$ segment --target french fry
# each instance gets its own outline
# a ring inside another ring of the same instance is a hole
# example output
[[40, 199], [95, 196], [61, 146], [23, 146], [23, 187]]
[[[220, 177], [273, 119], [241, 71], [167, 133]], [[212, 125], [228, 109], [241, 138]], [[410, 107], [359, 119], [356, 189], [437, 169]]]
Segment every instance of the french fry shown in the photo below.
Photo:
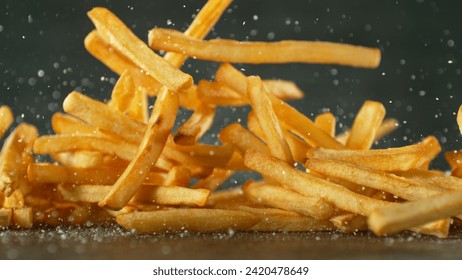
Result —
[[120, 75], [126, 70], [129, 70], [136, 84], [145, 89], [150, 96], [155, 96], [160, 92], [162, 85], [151, 76], [147, 75], [128, 58], [108, 44], [99, 36], [97, 30], [93, 30], [88, 34], [84, 40], [84, 45], [87, 51], [114, 72]]
[[248, 99], [244, 98], [237, 92], [228, 86], [224, 83], [219, 81], [212, 81], [202, 80], [198, 82], [197, 93], [198, 97], [204, 104], [211, 104], [221, 106], [242, 106], [248, 104]]
[[83, 121], [82, 120], [67, 114], [59, 113], [61, 112], [57, 112], [53, 114], [51, 122], [53, 130], [56, 134], [63, 134], [80, 135], [80, 134], [100, 136], [103, 138], [104, 134], [96, 128]]
[[305, 96], [304, 95], [303, 91], [299, 88], [297, 86], [294, 82], [290, 81], [283, 80], [277, 79], [279, 80], [263, 80], [262, 82], [266, 90], [266, 91], [283, 100], [288, 100], [301, 99]]
[[385, 109], [382, 103], [371, 101], [366, 101], [361, 108], [356, 116], [347, 141], [346, 146], [350, 149], [361, 150], [365, 150], [370, 149], [375, 139], [376, 133], [382, 122], [385, 115]]
[[13, 122], [14, 121], [14, 117], [12, 112], [10, 108], [6, 105], [4, 105], [0, 107], [0, 138], [2, 138], [4, 134], [9, 128]]
[[259, 218], [254, 215], [241, 211], [218, 209], [174, 209], [154, 211], [138, 212], [134, 212], [117, 215], [116, 220], [120, 225], [128, 230], [134, 230], [139, 233], [153, 233], [176, 232], [184, 231], [203, 232], [226, 232], [231, 229], [234, 230], [244, 230], [249, 228], [258, 222]]
[[264, 89], [260, 78], [256, 76], [247, 77], [247, 87], [248, 91], [247, 94], [250, 100], [251, 106], [257, 118], [264, 135], [267, 144], [272, 155], [289, 163], [293, 163], [293, 158], [289, 147], [285, 139], [281, 128], [277, 119], [271, 103], [268, 97], [269, 95]]
[[245, 164], [250, 168], [284, 185], [290, 189], [303, 195], [315, 198], [323, 198], [328, 202], [341, 209], [354, 213], [367, 216], [376, 208], [382, 207], [391, 204], [387, 202], [370, 198], [353, 192], [344, 187], [327, 181], [302, 171], [296, 169], [284, 162], [270, 156], [259, 153], [255, 151], [250, 150], [245, 153]]
[[[297, 136], [293, 134], [284, 128], [282, 128], [283, 135], [289, 147], [293, 157], [295, 161], [300, 162], [304, 162], [306, 159], [306, 153], [312, 146]], [[247, 125], [250, 130], [260, 138], [264, 140], [264, 136], [260, 126], [252, 110], [248, 115], [247, 120]]]
[[155, 28], [149, 31], [148, 41], [151, 48], [158, 50], [170, 51], [183, 54], [200, 59], [221, 62], [250, 63], [258, 64], [261, 63], [290, 63], [294, 62], [301, 63], [337, 64], [357, 67], [376, 68], [380, 62], [380, 50], [344, 44], [321, 42], [297, 41], [261, 42], [243, 42], [221, 39], [216, 39], [204, 41], [193, 38], [175, 30], [159, 28]]
[[321, 198], [317, 198], [300, 195], [299, 193], [286, 189], [282, 187], [265, 183], [253, 183], [243, 186], [244, 195], [245, 195], [256, 203], [263, 205], [297, 213], [315, 218], [319, 220], [325, 220], [331, 217], [334, 212], [334, 207]]
[[132, 143], [140, 143], [143, 137], [143, 133], [146, 129], [146, 125], [142, 123], [132, 120], [115, 110], [109, 107], [108, 105], [85, 96], [82, 94], [74, 91], [68, 95], [64, 101], [63, 106], [64, 111], [83, 120], [89, 124], [105, 132], [124, 139]]
[[174, 142], [178, 144], [185, 145], [192, 145], [198, 141], [212, 125], [215, 114], [215, 109], [206, 104], [202, 103], [196, 108], [194, 112], [191, 116], [178, 130], [175, 134], [174, 138]]
[[419, 168], [428, 169], [430, 164], [442, 150], [441, 146], [438, 140], [435, 136], [429, 136], [425, 138], [420, 142], [424, 148], [423, 156], [418, 165]]
[[219, 137], [222, 142], [231, 144], [238, 149], [238, 150], [243, 156], [248, 149], [252, 149], [257, 151], [263, 153], [269, 154], [269, 150], [267, 146], [259, 139], [253, 134], [249, 131], [244, 128], [238, 123], [234, 123], [227, 126], [220, 131]]
[[0, 154], [0, 192], [4, 193], [6, 197], [10, 196], [18, 188], [21, 177], [25, 177], [25, 172], [23, 160], [26, 158], [22, 157], [24, 153], [31, 153], [33, 142], [37, 139], [38, 135], [37, 129], [33, 126], [25, 123], [21, 123], [16, 128], [6, 139]]
[[108, 103], [109, 106], [117, 110], [121, 113], [126, 115], [130, 118], [134, 120], [138, 121], [142, 123], [147, 123], [148, 114], [148, 104], [147, 97], [145, 91], [137, 89], [134, 83], [134, 81], [129, 71], [125, 70], [121, 75], [119, 79], [114, 87], [112, 94], [111, 99]]
[[431, 197], [415, 201], [398, 204], [382, 208], [379, 208], [372, 212], [368, 220], [368, 224], [372, 231], [378, 235], [390, 234], [398, 232], [408, 228], [421, 225], [443, 218], [445, 218], [462, 214], [462, 192], [452, 191]]
[[188, 187], [190, 183], [190, 171], [186, 167], [180, 166], [174, 166], [168, 173], [164, 183], [167, 186], [177, 186]]
[[22, 191], [19, 188], [15, 190], [11, 195], [4, 198], [3, 207], [8, 208], [20, 208], [24, 207], [25, 203], [24, 202], [24, 196]]
[[374, 141], [378, 141], [389, 134], [396, 130], [399, 126], [399, 121], [393, 118], [388, 118], [384, 120], [383, 120], [382, 124], [379, 127], [376, 132]]
[[220, 205], [227, 204], [249, 204], [247, 203], [253, 204], [248, 198], [243, 195], [243, 191], [241, 187], [242, 186], [237, 186], [233, 187], [215, 191], [211, 193], [209, 197], [206, 205], [210, 207], [216, 207]]
[[451, 169], [455, 169], [459, 166], [462, 165], [462, 151], [458, 150], [453, 150], [455, 151], [448, 151], [444, 154], [447, 162], [451, 168]]
[[407, 171], [399, 172], [395, 172], [397, 175], [405, 177], [410, 179], [416, 182], [423, 184], [433, 185], [444, 189], [451, 190], [457, 190], [462, 191], [462, 179], [454, 176], [450, 176], [442, 172], [433, 170], [417, 169], [413, 169]]
[[331, 222], [319, 220], [292, 212], [271, 208], [258, 208], [237, 204], [224, 209], [244, 211], [261, 218], [259, 222], [246, 231], [269, 232], [275, 232], [273, 231], [286, 232], [311, 231], [326, 231], [334, 229]]
[[34, 212], [32, 208], [30, 207], [27, 207], [23, 208], [16, 208], [13, 210], [12, 223], [14, 226], [20, 229], [28, 229], [32, 228], [34, 221]]
[[332, 113], [328, 112], [325, 113], [317, 115], [314, 121], [317, 126], [322, 129], [330, 135], [334, 137], [335, 135], [335, 128], [336, 122], [335, 117]]
[[[159, 185], [157, 186], [143, 185], [140, 189], [129, 202], [130, 205], [143, 204], [152, 204], [154, 203], [164, 205], [204, 206], [210, 193], [210, 191], [203, 189], [194, 189], [177, 186], [167, 186]], [[65, 201], [76, 202], [97, 203], [103, 199], [109, 192], [112, 186], [108, 185], [87, 185], [62, 185], [58, 186], [58, 191]]]
[[128, 161], [124, 160], [112, 155], [104, 154], [100, 152], [96, 151], [87, 151], [79, 150], [72, 152], [63, 152], [52, 154], [51, 157], [56, 161], [65, 166], [75, 168], [97, 168], [102, 166], [113, 167], [123, 167], [128, 165]]
[[228, 144], [220, 145], [221, 146], [201, 145], [198, 144], [194, 145], [189, 145], [185, 146], [181, 145], [169, 144], [171, 145], [166, 145], [163, 151], [163, 156], [172, 160], [177, 161], [185, 165], [200, 165], [211, 168], [216, 167], [226, 167], [232, 155], [233, 151], [232, 146]]
[[[322, 147], [336, 149], [344, 149], [345, 147], [327, 133], [315, 125], [314, 122], [302, 114], [294, 108], [280, 99], [272, 95], [269, 95], [274, 110], [280, 122], [288, 126], [291, 130], [309, 143], [315, 142], [318, 145]], [[220, 66], [216, 74], [216, 79], [225, 83], [233, 89], [245, 96], [247, 91], [246, 78], [242, 73], [229, 64], [225, 63]]]
[[457, 115], [457, 123], [459, 127], [460, 132], [462, 135], [462, 104], [459, 108]]
[[334, 177], [378, 190], [391, 193], [407, 200], [417, 200], [439, 194], [446, 190], [435, 186], [424, 184], [419, 184], [411, 180], [381, 171], [374, 170], [366, 167], [345, 162], [322, 159], [308, 159], [305, 166], [309, 169], [328, 176]]
[[[33, 163], [28, 166], [27, 174], [29, 179], [32, 183], [39, 184], [92, 184], [97, 185], [114, 184], [123, 172], [124, 168], [118, 168], [114, 167], [109, 169], [103, 167], [95, 168], [79, 168], [67, 167], [44, 163]], [[161, 185], [165, 183], [168, 177], [167, 173], [155, 172], [150, 172], [144, 182], [144, 184], [153, 185]]]
[[210, 175], [194, 184], [192, 187], [194, 189], [207, 189], [211, 191], [213, 191], [219, 188], [234, 172], [233, 170], [218, 168], [214, 168], [212, 173]]
[[12, 221], [13, 210], [8, 208], [0, 208], [0, 229], [4, 229], [9, 227], [11, 225]]
[[[208, 0], [206, 4], [202, 8], [192, 22], [189, 27], [185, 30], [184, 34], [193, 38], [200, 39], [204, 39], [216, 23], [232, 1], [233, 0]], [[186, 55], [177, 53], [166, 53], [164, 59], [169, 62], [174, 66], [179, 67], [183, 64], [187, 57]]]
[[98, 7], [91, 10], [88, 15], [94, 24], [100, 37], [125, 56], [131, 60], [134, 64], [163, 85], [173, 91], [177, 91], [186, 89], [192, 86], [193, 81], [191, 76], [182, 72], [176, 68], [149, 49], [147, 45], [134, 35], [123, 22], [107, 9]]
[[149, 121], [148, 127], [136, 155], [111, 189], [107, 196], [97, 204], [110, 209], [118, 210], [124, 207], [133, 196], [138, 191], [148, 174], [148, 171], [154, 166], [162, 151], [172, 128], [173, 128], [179, 105], [177, 95], [165, 89], [158, 97]]
[[422, 159], [426, 148], [420, 144], [414, 144], [397, 148], [365, 150], [336, 150], [320, 148], [314, 148], [307, 151], [307, 158], [320, 159], [327, 159], [339, 161], [344, 161], [384, 171], [403, 171], [416, 168]]
[[335, 216], [330, 219], [334, 226], [340, 230], [345, 233], [351, 233], [360, 231], [364, 231], [368, 229], [367, 220], [367, 218], [363, 216], [349, 213], [345, 213], [347, 214], [342, 214]]
[[106, 154], [112, 155], [127, 161], [129, 161], [135, 157], [137, 148], [135, 145], [112, 138], [104, 138], [91, 135], [80, 135], [76, 136], [70, 135], [54, 135], [50, 136], [40, 136], [35, 142], [33, 148], [35, 154], [52, 154], [57, 153], [79, 151], [83, 150], [90, 151], [97, 151]]

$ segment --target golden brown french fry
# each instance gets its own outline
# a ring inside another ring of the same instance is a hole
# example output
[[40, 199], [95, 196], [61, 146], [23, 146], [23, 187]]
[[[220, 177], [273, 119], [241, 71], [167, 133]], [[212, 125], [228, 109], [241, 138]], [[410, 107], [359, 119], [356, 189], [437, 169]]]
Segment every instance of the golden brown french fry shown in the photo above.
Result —
[[291, 190], [278, 186], [265, 183], [253, 183], [243, 186], [244, 195], [245, 195], [257, 204], [261, 204], [267, 206], [297, 213], [315, 218], [319, 220], [327, 220], [334, 214], [334, 207], [321, 198], [305, 196]]
[[243, 195], [243, 192], [241, 186], [235, 186], [228, 188], [219, 190], [212, 192], [208, 199], [207, 204], [207, 206], [212, 207], [216, 207], [220, 205], [227, 204], [246, 204], [248, 203], [253, 204], [248, 198]]
[[60, 135], [40, 136], [35, 142], [33, 148], [35, 154], [52, 154], [57, 153], [79, 151], [83, 150], [88, 151], [97, 151], [106, 154], [112, 155], [127, 161], [133, 159], [136, 153], [137, 148], [135, 145], [113, 138], [106, 138], [90, 135], [68, 135], [64, 134]]
[[99, 202], [99, 206], [117, 210], [122, 209], [139, 189], [147, 176], [150, 169], [154, 166], [162, 151], [172, 128], [173, 128], [177, 112], [179, 107], [178, 100], [178, 95], [167, 90], [163, 90], [158, 97], [154, 106], [149, 122], [148, 126], [140, 146], [136, 155], [111, 189], [107, 196]]
[[146, 90], [149, 95], [152, 96], [156, 95], [160, 92], [162, 85], [152, 77], [146, 74], [129, 59], [104, 41], [98, 34], [98, 30], [93, 30], [88, 34], [84, 40], [85, 47], [89, 53], [107, 66], [111, 70], [120, 75], [126, 70], [130, 71], [131, 74], [137, 85]]
[[198, 141], [206, 132], [211, 126], [213, 122], [215, 114], [215, 109], [204, 103], [202, 103], [196, 108], [194, 112], [191, 116], [178, 130], [175, 134], [174, 138], [174, 142], [178, 144], [185, 145], [192, 145]]
[[447, 151], [445, 154], [445, 158], [451, 169], [455, 169], [456, 168], [462, 164], [462, 151], [458, 150], [453, 150], [455, 151]]
[[251, 76], [247, 78], [247, 93], [252, 109], [255, 114], [264, 135], [265, 140], [269, 148], [270, 152], [273, 156], [281, 159], [289, 163], [293, 163], [293, 159], [292, 154], [286, 140], [285, 139], [272, 105], [268, 94], [264, 89], [260, 78], [256, 76]]
[[6, 139], [0, 154], [0, 192], [4, 193], [6, 197], [10, 196], [19, 186], [21, 178], [25, 176], [24, 159], [23, 153], [31, 153], [33, 142], [37, 139], [38, 135], [37, 129], [32, 125], [21, 123], [16, 128]]
[[[318, 145], [322, 147], [336, 149], [344, 149], [345, 147], [334, 138], [318, 127], [308, 118], [291, 106], [273, 95], [269, 95], [273, 108], [273, 109], [281, 123], [289, 127], [291, 131], [298, 135], [309, 143], [315, 142]], [[216, 74], [216, 79], [225, 83], [230, 87], [244, 96], [246, 96], [247, 89], [246, 78], [242, 73], [229, 64], [225, 63], [220, 66]]]
[[[29, 181], [38, 184], [93, 184], [97, 185], [108, 184], [114, 184], [120, 176], [124, 169], [120, 167], [112, 167], [109, 169], [104, 167], [88, 168], [80, 168], [66, 167], [52, 164], [42, 163], [33, 163], [28, 166], [27, 172]], [[143, 183], [149, 185], [161, 185], [165, 183], [167, 178], [167, 173], [157, 172], [150, 172]]]
[[443, 172], [434, 170], [416, 169], [411, 170], [399, 172], [394, 172], [399, 176], [405, 177], [410, 179], [416, 182], [423, 184], [433, 185], [444, 189], [453, 190], [458, 190], [462, 191], [462, 179], [454, 176], [451, 176]]
[[149, 47], [137, 37], [132, 32], [124, 23], [111, 12], [104, 8], [98, 7], [93, 9], [87, 13], [98, 31], [99, 36], [117, 50], [132, 61], [137, 66], [149, 75], [171, 90], [174, 91], [184, 90], [192, 86], [193, 81], [191, 76], [182, 72], [149, 49]]
[[16, 208], [13, 210], [12, 223], [16, 228], [23, 229], [28, 229], [32, 228], [34, 221], [34, 212], [32, 208], [30, 207], [26, 207], [22, 208]]
[[438, 140], [435, 136], [429, 136], [425, 138], [420, 142], [424, 148], [423, 156], [418, 164], [418, 167], [424, 169], [428, 169], [429, 166], [432, 160], [436, 158], [436, 156], [438, 156], [442, 149], [440, 144]]
[[210, 191], [205, 189], [194, 189], [186, 187], [172, 186], [143, 186], [134, 196], [131, 202], [139, 204], [153, 203], [167, 205], [181, 205], [201, 207], [205, 205], [210, 194]]
[[335, 216], [330, 219], [334, 226], [343, 232], [347, 233], [351, 233], [361, 231], [367, 230], [368, 228], [367, 222], [367, 218], [363, 216], [349, 213], [345, 213], [347, 214], [342, 214]]
[[108, 168], [117, 167], [125, 167], [128, 165], [128, 161], [124, 160], [112, 155], [108, 155], [97, 151], [84, 151], [80, 150], [73, 152], [66, 152], [58, 153], [50, 155], [52, 158], [54, 160], [65, 166], [75, 168], [95, 168], [103, 166], [107, 166]]
[[[204, 206], [210, 193], [210, 191], [203, 189], [194, 189], [177, 186], [169, 186], [159, 185], [157, 186], [143, 185], [140, 189], [129, 202], [130, 205], [143, 204], [154, 204], [152, 203], [167, 205]], [[103, 199], [110, 190], [112, 186], [108, 185], [58, 185], [58, 191], [64, 200], [72, 202], [76, 202], [97, 203]]]
[[273, 157], [259, 153], [250, 149], [245, 155], [245, 164], [250, 168], [260, 173], [301, 194], [315, 198], [321, 198], [341, 209], [354, 213], [367, 216], [371, 213], [373, 209], [385, 206], [391, 203], [374, 199], [355, 193], [342, 186], [330, 182], [302, 171], [298, 170], [284, 162]]
[[206, 41], [195, 39], [175, 30], [159, 28], [155, 28], [149, 31], [148, 41], [151, 48], [158, 50], [170, 51], [183, 54], [200, 59], [222, 62], [249, 63], [289, 63], [293, 62], [304, 63], [337, 64], [357, 67], [376, 68], [380, 62], [380, 51], [375, 48], [368, 48], [344, 44], [324, 42], [295, 41], [291, 40], [275, 42], [243, 42], [221, 39], [217, 39]]
[[335, 136], [335, 131], [336, 121], [335, 117], [332, 113], [328, 112], [317, 115], [314, 121], [317, 126], [322, 129], [326, 132], [333, 137]]
[[82, 120], [67, 114], [59, 113], [61, 112], [57, 112], [53, 114], [51, 122], [53, 130], [57, 134], [73, 134], [77, 135], [82, 134], [93, 134], [96, 136], [103, 136], [104, 134], [96, 128], [83, 121]]
[[303, 91], [299, 88], [297, 86], [294, 82], [290, 81], [282, 80], [278, 79], [276, 80], [263, 80], [262, 82], [266, 90], [271, 94], [283, 100], [303, 99], [304, 95]]
[[328, 176], [334, 177], [378, 190], [388, 192], [407, 200], [417, 200], [439, 194], [446, 190], [435, 186], [424, 184], [419, 184], [411, 180], [381, 171], [375, 170], [362, 166], [346, 162], [321, 159], [309, 159], [306, 163], [307, 168]]
[[2, 138], [4, 134], [9, 128], [13, 122], [14, 121], [14, 117], [12, 112], [10, 108], [6, 105], [4, 105], [0, 107], [0, 138]]
[[459, 127], [460, 132], [462, 135], [462, 104], [459, 108], [457, 115], [457, 123]]
[[212, 173], [204, 179], [200, 180], [195, 184], [191, 187], [194, 189], [207, 189], [211, 191], [213, 191], [219, 188], [234, 172], [233, 170], [218, 168], [214, 168]]
[[117, 215], [116, 220], [120, 225], [128, 230], [134, 230], [140, 233], [152, 233], [175, 232], [185, 231], [202, 232], [226, 232], [231, 229], [234, 230], [244, 230], [251, 227], [259, 221], [259, 218], [249, 213], [241, 211], [218, 209], [199, 209], [192, 208], [188, 209], [174, 209], [154, 211], [138, 212], [134, 212]]
[[357, 114], [351, 129], [346, 146], [351, 149], [360, 150], [365, 150], [370, 149], [374, 141], [376, 134], [376, 132], [380, 126], [384, 118], [385, 114], [385, 107], [380, 102], [372, 101], [366, 101], [361, 108]]
[[212, 168], [217, 167], [226, 167], [233, 153], [233, 149], [231, 145], [227, 144], [217, 146], [197, 144], [193, 145], [177, 145], [170, 142], [165, 147], [162, 154], [165, 157], [179, 162], [185, 165], [195, 165], [208, 167]]
[[374, 141], [378, 141], [384, 137], [391, 133], [399, 127], [399, 121], [393, 118], [388, 118], [384, 120], [383, 120], [382, 124], [379, 127], [376, 132]]
[[322, 231], [333, 230], [334, 228], [331, 222], [327, 221], [318, 220], [311, 217], [301, 215], [293, 212], [270, 208], [257, 208], [239, 204], [234, 205], [224, 205], [224, 209], [244, 211], [261, 218], [259, 222], [247, 230], [248, 231], [274, 232], [275, 231], [289, 232], [306, 231]]
[[89, 124], [107, 133], [126, 140], [133, 143], [140, 143], [146, 128], [145, 124], [132, 120], [103, 103], [90, 98], [80, 93], [74, 91], [68, 95], [64, 101], [63, 106], [64, 111], [83, 120]]
[[174, 166], [169, 171], [165, 180], [164, 184], [167, 186], [175, 186], [188, 187], [190, 183], [190, 179], [191, 175], [189, 169], [183, 166]]
[[[287, 129], [283, 128], [282, 129], [284, 137], [288, 144], [293, 157], [295, 161], [300, 162], [304, 162], [306, 159], [306, 154], [309, 149], [313, 147], [308, 143], [302, 140], [302, 139], [288, 131]], [[248, 129], [259, 137], [259, 138], [264, 139], [264, 136], [258, 121], [252, 111], [248, 115], [247, 121], [247, 125]]]
[[[205, 38], [210, 31], [216, 23], [232, 1], [233, 0], [208, 0], [206, 4], [202, 8], [191, 23], [189, 27], [185, 30], [184, 34], [193, 38], [201, 39]], [[183, 64], [187, 57], [185, 54], [179, 53], [167, 53], [164, 57], [165, 60], [169, 62], [174, 66], [179, 67]]]
[[372, 212], [368, 220], [368, 223], [371, 230], [378, 235], [390, 234], [398, 232], [408, 228], [421, 225], [443, 218], [445, 218], [462, 214], [462, 192], [455, 191], [451, 191], [427, 198], [410, 202], [407, 202], [377, 209]]
[[267, 146], [259, 139], [252, 133], [237, 123], [234, 123], [229, 125], [222, 129], [219, 135], [220, 140], [224, 143], [231, 144], [238, 149], [243, 156], [248, 149], [252, 149], [260, 152], [269, 154], [269, 150]]
[[203, 103], [216, 105], [223, 106], [242, 106], [248, 104], [248, 99], [244, 98], [237, 92], [228, 86], [224, 83], [219, 81], [213, 81], [201, 80], [198, 84], [197, 89], [197, 93], [198, 97]]
[[336, 150], [320, 148], [314, 148], [307, 151], [307, 158], [322, 159], [326, 159], [349, 162], [383, 171], [403, 171], [416, 168], [423, 157], [425, 147], [420, 144], [415, 144], [396, 148], [365, 150]]
[[121, 113], [126, 115], [130, 118], [139, 122], [146, 123], [147, 119], [148, 107], [147, 97], [144, 91], [137, 88], [131, 75], [129, 70], [125, 70], [121, 75], [118, 80], [114, 87], [111, 98], [107, 105], [115, 109]]
[[12, 221], [13, 210], [9, 208], [0, 208], [0, 229], [4, 229], [9, 227], [11, 225]]
[[4, 198], [3, 207], [8, 208], [20, 208], [24, 207], [24, 196], [22, 191], [19, 188], [15, 190], [11, 195]]

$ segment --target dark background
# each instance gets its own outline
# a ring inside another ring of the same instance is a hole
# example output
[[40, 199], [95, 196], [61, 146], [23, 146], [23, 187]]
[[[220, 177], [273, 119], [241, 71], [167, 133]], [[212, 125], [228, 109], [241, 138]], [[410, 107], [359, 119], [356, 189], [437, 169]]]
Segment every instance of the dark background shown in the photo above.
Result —
[[[387, 116], [401, 120], [401, 128], [381, 142], [379, 146], [394, 146], [413, 143], [430, 134], [436, 135], [446, 150], [461, 149], [460, 137], [454, 114], [462, 102], [461, 60], [462, 28], [460, 12], [462, 4], [458, 1], [359, 1], [257, 1], [235, 0], [209, 37], [234, 38], [240, 40], [278, 40], [289, 39], [334, 41], [381, 48], [383, 61], [378, 69], [359, 69], [337, 66], [296, 64], [278, 65], [237, 65], [249, 74], [258, 74], [266, 78], [278, 78], [294, 80], [306, 93], [306, 99], [292, 103], [310, 117], [330, 109], [338, 118], [338, 132], [351, 126], [354, 115], [366, 99], [382, 101], [387, 109]], [[53, 112], [62, 110], [62, 102], [68, 93], [75, 89], [102, 100], [109, 97], [117, 76], [85, 51], [82, 40], [94, 28], [85, 13], [95, 6], [104, 6], [113, 11], [145, 42], [148, 30], [155, 26], [184, 30], [204, 1], [57, 1], [20, 1], [0, 0], [0, 103], [12, 106], [18, 121], [35, 123], [44, 134], [50, 131], [49, 120]], [[201, 78], [211, 79], [217, 64], [189, 60], [183, 69], [194, 76], [196, 82]], [[247, 111], [241, 108], [235, 111], [225, 110], [219, 113], [219, 125], [232, 121]], [[440, 157], [434, 164], [435, 168], [444, 169], [448, 167]]]

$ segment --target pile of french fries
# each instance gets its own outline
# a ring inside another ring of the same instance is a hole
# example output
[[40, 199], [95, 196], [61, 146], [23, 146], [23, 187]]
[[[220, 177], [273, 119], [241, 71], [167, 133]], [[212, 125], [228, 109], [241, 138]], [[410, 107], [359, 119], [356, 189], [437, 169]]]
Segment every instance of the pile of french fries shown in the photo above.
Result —
[[[453, 174], [429, 169], [430, 162], [441, 152], [441, 146], [433, 135], [411, 145], [386, 149], [372, 149], [374, 143], [398, 127], [396, 119], [386, 119], [384, 105], [374, 101], [365, 101], [348, 132], [336, 135], [336, 117], [330, 113], [319, 114], [313, 121], [285, 101], [303, 98], [303, 93], [293, 82], [280, 80], [263, 80], [257, 76], [246, 76], [230, 63], [322, 63], [371, 68], [378, 67], [381, 53], [376, 49], [334, 43], [297, 41], [265, 42], [240, 42], [221, 39], [203, 40], [232, 0], [209, 0], [185, 32], [156, 28], [149, 31], [149, 43], [142, 42], [119, 18], [105, 8], [94, 8], [88, 14], [96, 29], [88, 34], [84, 43], [89, 52], [119, 75], [109, 101], [101, 102], [77, 92], [69, 93], [63, 104], [63, 113], [56, 112], [51, 121], [55, 134], [40, 136], [34, 126], [24, 123], [18, 124], [5, 140], [0, 156], [0, 228], [26, 229], [41, 225], [93, 225], [116, 223], [128, 230], [141, 233], [242, 231], [323, 231], [338, 230], [349, 233], [366, 230], [382, 235], [408, 230], [443, 238], [447, 236], [453, 220], [462, 218], [462, 153], [455, 151], [445, 153]], [[219, 133], [220, 145], [202, 144], [201, 139], [218, 120], [214, 117], [218, 106], [251, 106], [251, 111], [246, 120], [223, 127]], [[221, 62], [213, 81], [203, 80], [195, 83], [190, 75], [180, 70], [187, 57]], [[228, 178], [237, 172], [258, 172], [262, 177], [228, 189], [220, 188]], [[0, 108], [0, 137], [8, 130], [15, 118], [7, 105]], [[173, 130], [180, 107], [191, 110], [193, 115], [177, 129]], [[50, 162], [38, 162], [35, 155], [49, 155]], [[456, 117], [462, 134], [462, 105]], [[149, 111], [149, 98], [155, 98], [154, 107]], [[167, 51], [163, 57], [154, 51]]]

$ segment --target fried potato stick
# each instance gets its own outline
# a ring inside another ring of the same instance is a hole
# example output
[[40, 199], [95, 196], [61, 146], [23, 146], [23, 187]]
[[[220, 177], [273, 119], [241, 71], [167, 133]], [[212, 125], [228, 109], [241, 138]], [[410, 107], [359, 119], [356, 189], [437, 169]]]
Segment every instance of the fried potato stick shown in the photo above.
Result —
[[355, 193], [340, 185], [335, 184], [307, 173], [296, 169], [284, 162], [273, 157], [259, 153], [250, 149], [245, 155], [245, 164], [250, 168], [282, 184], [292, 190], [304, 195], [315, 198], [321, 198], [341, 209], [354, 213], [367, 216], [376, 208], [382, 207], [391, 204], [387, 202], [374, 199]]
[[426, 184], [420, 184], [408, 179], [391, 174], [354, 164], [341, 161], [328, 160], [324, 159], [308, 159], [305, 165], [308, 169], [313, 170], [327, 176], [338, 178], [360, 185], [372, 188], [378, 190], [388, 192], [407, 200], [416, 200], [433, 196], [445, 191], [445, 189]]
[[226, 232], [231, 229], [234, 230], [244, 230], [249, 228], [256, 224], [260, 219], [254, 215], [242, 211], [218, 209], [209, 209], [192, 208], [188, 209], [174, 209], [153, 211], [135, 212], [117, 215], [116, 220], [120, 225], [128, 230], [134, 230], [139, 233], [153, 233], [176, 232], [186, 231], [201, 232]]
[[7, 197], [11, 195], [19, 186], [21, 178], [25, 176], [24, 161], [23, 153], [31, 153], [33, 144], [39, 135], [37, 129], [33, 126], [25, 123], [21, 123], [16, 128], [6, 139], [0, 154], [0, 192], [4, 194]]
[[87, 13], [98, 31], [99, 36], [125, 56], [131, 60], [134, 64], [163, 85], [173, 91], [177, 91], [186, 89], [192, 86], [193, 80], [191, 76], [182, 72], [156, 54], [145, 44], [137, 37], [132, 32], [124, 23], [111, 12], [104, 8], [98, 7], [93, 9]]
[[13, 122], [14, 121], [14, 117], [12, 112], [10, 108], [6, 105], [4, 105], [0, 107], [0, 138], [2, 138], [4, 134], [9, 128]]
[[462, 192], [452, 191], [423, 199], [394, 205], [376, 209], [372, 212], [368, 220], [368, 224], [372, 231], [378, 235], [390, 234], [398, 232], [408, 228], [417, 226], [443, 218], [445, 218], [462, 214]]
[[222, 39], [215, 39], [207, 41], [198, 40], [172, 29], [155, 28], [149, 31], [148, 41], [151, 48], [158, 50], [170, 51], [183, 54], [200, 59], [221, 62], [246, 63], [290, 63], [294, 62], [299, 63], [338, 64], [357, 67], [376, 68], [380, 62], [380, 51], [375, 48], [368, 48], [344, 44], [325, 42], [293, 41], [291, 40], [275, 42], [244, 42]]
[[143, 182], [148, 175], [148, 171], [154, 166], [162, 151], [172, 128], [173, 128], [179, 105], [177, 95], [165, 89], [157, 98], [148, 126], [140, 146], [136, 155], [111, 189], [107, 196], [97, 204], [100, 206], [115, 210], [119, 210], [124, 207], [140, 188]]
[[247, 94], [253, 111], [258, 121], [264, 136], [266, 142], [272, 155], [289, 163], [293, 163], [293, 159], [292, 154], [285, 138], [274, 111], [268, 94], [264, 89], [260, 78], [256, 76], [247, 77]]
[[297, 213], [315, 218], [319, 220], [327, 220], [334, 214], [334, 208], [331, 204], [326, 202], [323, 198], [304, 196], [298, 193], [279, 186], [265, 183], [252, 183], [250, 184], [246, 184], [243, 188], [244, 195], [251, 199], [255, 203]]
[[[273, 108], [273, 109], [281, 123], [287, 125], [291, 131], [298, 135], [309, 143], [315, 142], [318, 145], [322, 147], [334, 149], [345, 149], [344, 145], [340, 143], [333, 137], [317, 126], [308, 118], [291, 106], [273, 95], [269, 95]], [[237, 92], [239, 92], [242, 96], [246, 96], [247, 89], [246, 78], [243, 74], [231, 65], [226, 63], [221, 65], [217, 71], [216, 75], [216, 79], [225, 83]]]
[[361, 150], [365, 150], [370, 149], [374, 141], [376, 134], [376, 132], [380, 126], [384, 118], [385, 114], [385, 107], [380, 102], [370, 101], [366, 101], [361, 108], [357, 114], [352, 127], [350, 131], [348, 139], [346, 145], [349, 149]]
[[307, 158], [320, 159], [326, 159], [349, 162], [379, 170], [386, 171], [403, 171], [413, 169], [417, 167], [423, 157], [425, 147], [420, 144], [415, 144], [396, 148], [365, 150], [336, 150], [321, 148], [314, 148], [307, 151]]

